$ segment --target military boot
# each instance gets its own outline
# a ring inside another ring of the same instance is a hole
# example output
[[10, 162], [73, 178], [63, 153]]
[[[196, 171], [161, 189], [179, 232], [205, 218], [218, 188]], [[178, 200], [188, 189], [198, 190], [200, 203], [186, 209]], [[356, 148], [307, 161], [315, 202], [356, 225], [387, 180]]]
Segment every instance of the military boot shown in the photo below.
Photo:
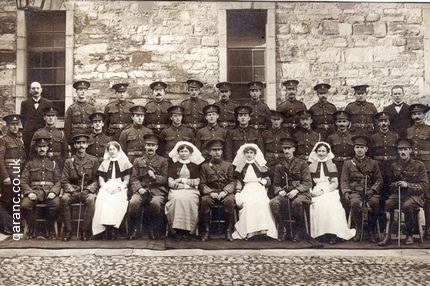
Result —
[[378, 242], [378, 246], [383, 246], [390, 245], [391, 243], [391, 235], [393, 219], [393, 213], [392, 215], [391, 211], [387, 217], [387, 225], [385, 235], [382, 241]]
[[226, 240], [232, 242], [233, 240], [232, 234], [234, 229], [234, 214], [232, 214], [226, 213], [227, 217], [227, 225], [226, 236]]
[[203, 216], [202, 221], [203, 219], [203, 228], [204, 228], [201, 240], [204, 242], [205, 242], [209, 240], [210, 224], [210, 213], [208, 213], [201, 215]]

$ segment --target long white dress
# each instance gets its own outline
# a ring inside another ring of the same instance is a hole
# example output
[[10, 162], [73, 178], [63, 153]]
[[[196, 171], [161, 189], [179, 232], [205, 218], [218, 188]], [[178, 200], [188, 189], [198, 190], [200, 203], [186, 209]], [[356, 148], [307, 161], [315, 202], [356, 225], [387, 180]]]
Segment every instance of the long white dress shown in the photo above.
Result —
[[128, 208], [127, 192], [127, 188], [121, 178], [115, 178], [115, 163], [114, 165], [111, 178], [101, 187], [97, 195], [95, 206], [95, 210], [92, 225], [93, 234], [97, 235], [105, 230], [105, 225], [112, 225], [117, 228], [119, 228]]
[[321, 189], [325, 190], [323, 194], [312, 198], [310, 209], [311, 231], [311, 237], [315, 238], [325, 234], [334, 234], [338, 237], [343, 239], [348, 240], [355, 236], [356, 230], [348, 228], [345, 211], [340, 201], [340, 198], [338, 190], [334, 190], [330, 191], [330, 184], [329, 177], [324, 175], [324, 168], [320, 167], [320, 178], [314, 178], [315, 185], [311, 191]]
[[232, 235], [234, 239], [245, 239], [260, 234], [264, 234], [277, 240], [278, 235], [274, 218], [269, 205], [270, 200], [267, 195], [265, 187], [259, 183], [260, 178], [258, 178], [252, 166], [250, 164], [247, 169], [243, 180], [244, 186], [241, 192], [236, 194], [236, 203], [239, 208], [241, 208], [239, 212], [239, 219], [235, 225], [235, 230]]

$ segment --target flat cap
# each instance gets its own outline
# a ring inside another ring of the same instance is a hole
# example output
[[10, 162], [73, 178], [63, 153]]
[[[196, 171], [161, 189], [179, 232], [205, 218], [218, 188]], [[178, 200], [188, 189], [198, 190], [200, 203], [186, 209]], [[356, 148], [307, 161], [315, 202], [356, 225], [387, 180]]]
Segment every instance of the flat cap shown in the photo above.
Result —
[[76, 81], [73, 85], [74, 88], [77, 89], [88, 89], [90, 86], [90, 82], [82, 80], [80, 81]]
[[167, 84], [165, 82], [159, 81], [155, 81], [150, 84], [150, 88], [153, 90], [156, 89], [165, 89], [167, 88]]
[[282, 82], [282, 85], [286, 87], [297, 87], [299, 85], [299, 81], [298, 80], [294, 80], [295, 79], [291, 80], [286, 80]]
[[127, 89], [129, 85], [129, 83], [116, 83], [118, 84], [114, 84], [111, 88], [115, 90], [115, 92], [123, 92], [127, 91]]
[[366, 136], [361, 135], [357, 135], [352, 137], [353, 144], [356, 145], [368, 146], [370, 141], [370, 138]]
[[221, 91], [227, 91], [231, 90], [232, 85], [231, 84], [230, 82], [220, 82], [216, 84], [216, 88], [217, 88]]
[[90, 121], [94, 121], [99, 120], [104, 121], [106, 117], [105, 113], [98, 111], [96, 112], [95, 112], [89, 115], [89, 117]]
[[203, 83], [197, 80], [191, 79], [189, 80], [186, 81], [186, 82], [188, 86], [188, 87], [197, 88], [201, 88], [203, 87]]
[[237, 114], [252, 114], [252, 108], [248, 106], [246, 106], [242, 105], [244, 106], [239, 106], [234, 109], [236, 115]]

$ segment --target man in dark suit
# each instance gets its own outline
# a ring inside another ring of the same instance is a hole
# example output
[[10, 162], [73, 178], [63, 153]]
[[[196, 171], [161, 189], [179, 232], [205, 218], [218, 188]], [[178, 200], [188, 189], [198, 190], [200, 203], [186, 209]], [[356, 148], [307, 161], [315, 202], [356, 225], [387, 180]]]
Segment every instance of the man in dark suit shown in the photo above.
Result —
[[401, 136], [406, 136], [406, 130], [411, 124], [411, 119], [409, 109], [409, 105], [404, 102], [404, 90], [402, 86], [397, 85], [392, 87], [391, 91], [391, 95], [393, 100], [393, 103], [385, 107], [383, 111], [389, 114], [391, 120], [390, 129], [394, 132], [398, 133]]
[[29, 155], [31, 143], [31, 140], [36, 130], [45, 127], [44, 114], [43, 110], [52, 106], [52, 102], [46, 99], [41, 96], [43, 90], [39, 82], [32, 82], [30, 86], [29, 92], [32, 97], [25, 100], [21, 103], [21, 107], [20, 112], [23, 129], [23, 136], [24, 146], [27, 156]]

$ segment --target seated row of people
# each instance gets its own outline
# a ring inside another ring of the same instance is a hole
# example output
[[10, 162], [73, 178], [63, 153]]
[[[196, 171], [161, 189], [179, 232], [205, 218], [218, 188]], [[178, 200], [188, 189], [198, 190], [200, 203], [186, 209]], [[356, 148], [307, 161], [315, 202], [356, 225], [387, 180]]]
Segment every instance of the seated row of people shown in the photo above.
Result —
[[[61, 178], [55, 162], [46, 158], [49, 137], [35, 137], [37, 157], [26, 165], [22, 178], [24, 194], [22, 209], [30, 225], [34, 223], [31, 213], [32, 208], [37, 202], [46, 201], [49, 207], [50, 234], [52, 238], [54, 221], [61, 208], [65, 227], [63, 240], [68, 241], [71, 235], [70, 203], [80, 201], [85, 202], [85, 208], [82, 239], [87, 240], [93, 235], [104, 232], [110, 237], [114, 236], [128, 210], [130, 220], [129, 239], [135, 239], [140, 221], [140, 207], [144, 207], [149, 217], [149, 235], [153, 240], [159, 236], [164, 214], [171, 232], [178, 241], [195, 233], [200, 216], [203, 226], [202, 240], [209, 240], [210, 207], [220, 202], [225, 206], [227, 226], [226, 237], [230, 241], [234, 239], [248, 239], [257, 235], [266, 235], [274, 239], [285, 240], [285, 215], [296, 222], [291, 239], [295, 242], [307, 237], [304, 215], [310, 205], [310, 234], [312, 238], [328, 235], [332, 244], [339, 238], [360, 241], [363, 233], [361, 212], [369, 207], [368, 224], [370, 242], [378, 241], [373, 234], [377, 216], [379, 212], [380, 194], [383, 181], [378, 164], [366, 156], [370, 140], [364, 136], [354, 136], [354, 158], [345, 162], [340, 180], [341, 192], [351, 209], [351, 213], [356, 229], [349, 229], [346, 223], [346, 216], [340, 200], [337, 167], [332, 161], [334, 156], [328, 143], [316, 142], [309, 158], [310, 164], [294, 155], [298, 145], [296, 139], [288, 137], [281, 141], [283, 153], [274, 168], [269, 169], [265, 158], [257, 144], [247, 142], [240, 147], [232, 163], [222, 160], [224, 141], [214, 140], [207, 143], [208, 161], [204, 158], [198, 148], [188, 141], [178, 141], [169, 153], [170, 163], [163, 157], [156, 154], [160, 140], [158, 136], [150, 134], [144, 136], [145, 152], [131, 163], [118, 142], [108, 142], [101, 165], [97, 158], [86, 153], [89, 137], [85, 134], [76, 134], [73, 139], [76, 154], [65, 162]], [[391, 190], [400, 189], [400, 198], [397, 192], [391, 192], [385, 205], [385, 211], [392, 213], [396, 200], [400, 200], [406, 219], [407, 244], [413, 243], [414, 214], [423, 204], [424, 195], [428, 189], [428, 179], [424, 164], [411, 158], [413, 142], [402, 138], [396, 142], [399, 159], [390, 166], [388, 183]], [[390, 243], [390, 226], [380, 246]], [[234, 220], [236, 206], [239, 210], [238, 222]], [[269, 187], [274, 191], [275, 197], [269, 197], [268, 191]], [[129, 189], [133, 192], [130, 201], [127, 194]]]

